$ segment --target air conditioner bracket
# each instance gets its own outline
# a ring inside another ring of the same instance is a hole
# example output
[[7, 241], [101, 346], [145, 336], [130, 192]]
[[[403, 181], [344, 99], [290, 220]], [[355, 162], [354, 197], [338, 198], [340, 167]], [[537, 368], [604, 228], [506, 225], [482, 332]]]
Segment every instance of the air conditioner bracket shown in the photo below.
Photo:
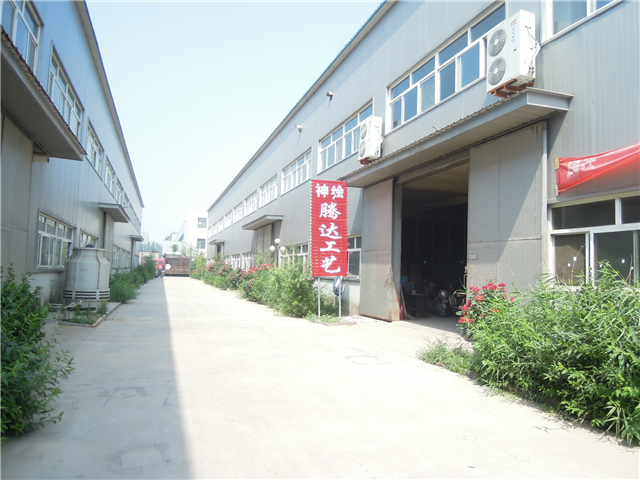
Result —
[[516, 86], [512, 85], [517, 81], [517, 79], [513, 79], [508, 82], [488, 92], [493, 95], [498, 97], [505, 98], [510, 96], [515, 93], [519, 92], [529, 87], [533, 86], [533, 82], [528, 83], [520, 86]]

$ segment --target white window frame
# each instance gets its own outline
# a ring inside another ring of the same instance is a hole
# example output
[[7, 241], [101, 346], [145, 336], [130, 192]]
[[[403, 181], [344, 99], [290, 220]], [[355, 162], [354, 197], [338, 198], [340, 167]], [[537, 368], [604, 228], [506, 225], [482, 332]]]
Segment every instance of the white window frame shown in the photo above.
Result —
[[243, 219], [243, 202], [241, 202], [233, 208], [233, 216], [232, 220], [234, 224], [235, 223]]
[[230, 259], [229, 264], [232, 268], [236, 269], [240, 269], [242, 260], [241, 258], [241, 254], [233, 254], [229, 257]]
[[254, 257], [253, 252], [242, 253], [241, 269], [246, 271], [254, 267]]
[[302, 263], [306, 266], [309, 260], [309, 243], [302, 243], [294, 246], [295, 253], [291, 248], [287, 247], [284, 253], [278, 252], [279, 259], [278, 262], [280, 265], [284, 265], [298, 258], [302, 259]]
[[[503, 4], [480, 19], [462, 33], [457, 35], [446, 45], [435, 53], [430, 55], [414, 69], [403, 75], [387, 88], [387, 133], [392, 131], [419, 117], [460, 92], [474, 85], [486, 76], [486, 40], [487, 34], [493, 26], [473, 41], [473, 29], [480, 25], [484, 21], [501, 10], [506, 18], [506, 4]], [[478, 76], [463, 86], [462, 82], [463, 75], [462, 58], [476, 48], [478, 48]], [[442, 72], [453, 65], [455, 69], [454, 86], [454, 92], [441, 99]], [[423, 109], [423, 90], [425, 83], [434, 79], [434, 95], [433, 104]], [[442, 53], [449, 47], [463, 38], [466, 38], [466, 45], [450, 58], [441, 59]], [[416, 88], [416, 113], [409, 118], [406, 118], [406, 102], [408, 95], [412, 93]], [[400, 123], [394, 126], [394, 105], [400, 101]], [[433, 62], [433, 68], [424, 76], [418, 76], [421, 69], [431, 62]], [[408, 86], [394, 95], [394, 89], [402, 84], [408, 79]], [[503, 20], [498, 20], [498, 24]]]
[[198, 217], [197, 222], [197, 228], [207, 228], [207, 218], [202, 217]]
[[[206, 249], [206, 239], [198, 238], [197, 237], [196, 243], [197, 249], [201, 250]], [[203, 245], [201, 246], [200, 247], [199, 242], [202, 242]]]
[[261, 208], [268, 204], [277, 199], [277, 184], [278, 186], [277, 178], [277, 174], [259, 188], [259, 208]]
[[555, 11], [554, 7], [558, 0], [550, 0], [545, 3], [545, 13], [544, 17], [543, 28], [545, 34], [543, 38], [550, 39], [568, 32], [585, 22], [597, 13], [600, 13], [616, 4], [621, 3], [622, 0], [613, 0], [599, 7], [598, 6], [598, 0], [576, 0], [586, 4], [586, 15], [578, 20], [555, 32]]
[[224, 217], [224, 227], [225, 229], [229, 227], [233, 224], [232, 217], [232, 211], [229, 211]]
[[244, 201], [244, 217], [245, 217], [254, 212], [258, 210], [257, 201], [258, 196], [257, 191], [253, 191]]
[[80, 246], [82, 247], [86, 247], [89, 245], [93, 245], [94, 248], [98, 248], [98, 238], [82, 231], [80, 233]]
[[[14, 0], [6, 0], [2, 2], [2, 24], [23, 58], [32, 71], [35, 72], [38, 58], [39, 41], [42, 28], [42, 23], [32, 1], [21, 1], [18, 6]], [[18, 44], [18, 26], [20, 25], [26, 30], [25, 45]], [[29, 23], [33, 23], [32, 27]], [[27, 21], [30, 18], [31, 22]], [[10, 19], [7, 15], [10, 15]]]
[[108, 190], [113, 196], [114, 193], [114, 186], [117, 178], [115, 172], [110, 163], [109, 159], [105, 155], [105, 166], [104, 183]]
[[80, 128], [84, 110], [60, 60], [54, 50], [51, 57], [49, 73], [48, 93], [52, 101], [67, 124], [76, 137], [80, 138]]
[[[102, 178], [102, 167], [104, 160], [105, 152], [92, 126], [93, 125], [88, 125], [87, 132], [87, 139], [86, 143], [87, 159], [96, 171]], [[120, 195], [116, 199], [119, 203], [121, 202]], [[118, 182], [118, 186], [121, 190], [120, 182]]]
[[[38, 233], [36, 263], [36, 267], [41, 268], [62, 268], [73, 253], [73, 240], [76, 229], [70, 225], [42, 213], [39, 213], [38, 220]], [[47, 249], [47, 255], [43, 256], [43, 249]]]
[[373, 113], [373, 102], [369, 102], [356, 113], [352, 115], [344, 122], [322, 138], [319, 143], [318, 166], [318, 173], [326, 170], [357, 153], [359, 148], [360, 140], [360, 127], [363, 121], [370, 117]]
[[[624, 196], [618, 196], [612, 199], [615, 201], [615, 219], [614, 224], [599, 226], [591, 226], [561, 229], [554, 229], [552, 220], [553, 210], [560, 208], [579, 204], [574, 203], [553, 205], [549, 212], [550, 240], [551, 246], [549, 260], [549, 270], [556, 275], [555, 238], [570, 235], [585, 235], [585, 264], [584, 266], [586, 281], [595, 284], [595, 278], [594, 274], [597, 270], [595, 235], [602, 233], [613, 233], [629, 231], [634, 232], [640, 232], [640, 223], [622, 223], [622, 208], [621, 203]], [[610, 198], [592, 199], [582, 204], [597, 203], [608, 200], [613, 200]], [[640, 269], [634, 266], [634, 275], [636, 279], [640, 280]], [[640, 249], [640, 244], [634, 248]], [[636, 235], [640, 238], [640, 233]]]
[[222, 232], [225, 228], [225, 216], [221, 217], [217, 223], [218, 227], [218, 233]]
[[[353, 236], [348, 239], [350, 241], [353, 239], [354, 246], [347, 249], [348, 255], [349, 260], [352, 254], [358, 256], [358, 268], [359, 270], [357, 274], [351, 273], [349, 270], [348, 275], [358, 277], [360, 276], [361, 264], [362, 257], [361, 256], [361, 245], [362, 239], [361, 235], [356, 235], [358, 236]], [[348, 261], [348, 266], [350, 263]]]
[[312, 151], [310, 150], [299, 157], [282, 170], [282, 180], [281, 189], [282, 195], [302, 184], [309, 180], [311, 175], [311, 169]]

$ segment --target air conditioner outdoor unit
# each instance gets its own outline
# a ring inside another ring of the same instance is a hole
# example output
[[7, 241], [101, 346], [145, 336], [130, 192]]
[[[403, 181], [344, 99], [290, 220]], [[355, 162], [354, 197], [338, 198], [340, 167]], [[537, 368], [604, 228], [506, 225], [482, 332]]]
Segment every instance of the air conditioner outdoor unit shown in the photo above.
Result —
[[362, 164], [367, 164], [379, 158], [381, 154], [382, 134], [382, 118], [371, 116], [362, 123], [360, 129], [360, 145], [358, 155], [358, 161]]
[[492, 29], [487, 35], [486, 70], [486, 85], [487, 93], [504, 97], [530, 86], [535, 78], [535, 58], [539, 50], [539, 44], [535, 37], [535, 15], [527, 11], [521, 10]]

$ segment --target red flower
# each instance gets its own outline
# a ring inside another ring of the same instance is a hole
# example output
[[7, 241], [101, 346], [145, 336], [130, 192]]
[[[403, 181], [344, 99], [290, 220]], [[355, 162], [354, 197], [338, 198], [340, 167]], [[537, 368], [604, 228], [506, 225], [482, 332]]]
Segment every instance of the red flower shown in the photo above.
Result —
[[475, 286], [471, 286], [470, 289], [470, 291], [475, 292], [473, 293], [478, 292], [481, 290], [479, 288]]
[[460, 309], [466, 312], [469, 311], [469, 305], [463, 305], [459, 308], [462, 308]]
[[492, 290], [496, 290], [498, 287], [495, 285], [491, 283], [488, 286], [488, 288]]
[[476, 295], [475, 300], [479, 302], [484, 300], [486, 298], [482, 295]]
[[504, 287], [507, 285], [504, 283], [499, 283], [498, 286], [500, 287]]

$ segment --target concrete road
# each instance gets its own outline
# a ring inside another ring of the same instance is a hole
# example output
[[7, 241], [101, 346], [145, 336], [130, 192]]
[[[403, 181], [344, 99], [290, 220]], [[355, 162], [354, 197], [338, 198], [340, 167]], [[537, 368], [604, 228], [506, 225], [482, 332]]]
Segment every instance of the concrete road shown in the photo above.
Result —
[[418, 360], [415, 353], [440, 332], [421, 322], [391, 324], [372, 320], [357, 325], [328, 327], [299, 319], [275, 316], [270, 309], [238, 299], [235, 292], [222, 291], [188, 278], [163, 278], [145, 284], [136, 300], [120, 307], [97, 328], [61, 327], [57, 337], [74, 355], [77, 369], [63, 385], [64, 392], [55, 407], [65, 413], [62, 421], [6, 442], [2, 449], [2, 478], [425, 478], [639, 478], [639, 450], [623, 447], [616, 440], [581, 427], [569, 425], [537, 409], [508, 398], [496, 396], [466, 378]]

